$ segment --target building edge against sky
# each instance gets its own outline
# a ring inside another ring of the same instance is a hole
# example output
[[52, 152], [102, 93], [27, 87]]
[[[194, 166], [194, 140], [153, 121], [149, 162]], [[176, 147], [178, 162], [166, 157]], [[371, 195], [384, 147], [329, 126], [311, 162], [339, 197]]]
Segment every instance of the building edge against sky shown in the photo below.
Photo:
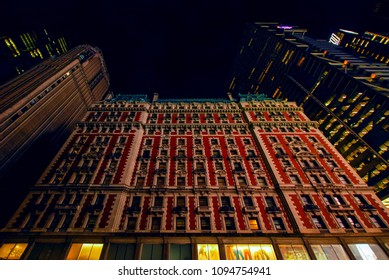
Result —
[[228, 99], [160, 99], [156, 93], [151, 103], [145, 95], [110, 96], [105, 100], [93, 104], [1, 233], [0, 258], [7, 259], [276, 259], [389, 259], [389, 213], [380, 200], [332, 145], [318, 128], [318, 123], [310, 120], [294, 102], [277, 101], [258, 94], [236, 96], [236, 101], [230, 94]]
[[109, 78], [101, 51], [97, 48], [82, 44], [59, 57], [52, 57], [0, 86], [0, 201], [2, 212], [0, 224], [4, 223], [16, 208], [29, 188], [33, 186], [52, 158], [73, 130], [76, 122], [80, 120], [92, 103], [102, 99], [107, 92], [109, 85]]
[[[236, 57], [228, 90], [234, 93], [264, 93], [270, 97], [291, 100], [302, 106], [309, 118], [319, 122], [319, 127], [328, 138], [370, 186], [374, 187], [382, 199], [388, 196], [389, 175], [388, 152], [389, 141], [388, 134], [389, 125], [388, 121], [389, 107], [388, 101], [389, 61], [387, 42], [389, 37], [367, 32], [364, 37], [352, 39], [346, 47], [336, 46], [324, 40], [316, 40], [309, 37], [306, 29], [274, 23], [257, 23], [248, 25], [242, 40], [241, 48]], [[351, 33], [346, 30], [348, 37]]]

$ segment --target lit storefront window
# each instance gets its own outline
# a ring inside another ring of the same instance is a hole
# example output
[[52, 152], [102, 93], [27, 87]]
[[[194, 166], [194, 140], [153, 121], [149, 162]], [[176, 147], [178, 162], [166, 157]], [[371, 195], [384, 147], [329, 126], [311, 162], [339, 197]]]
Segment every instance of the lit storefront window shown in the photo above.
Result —
[[343, 245], [337, 244], [324, 244], [320, 245], [311, 245], [313, 251], [315, 255], [318, 260], [349, 260], [349, 258], [342, 246]]
[[66, 259], [69, 260], [99, 260], [103, 246], [103, 244], [78, 243], [76, 243], [71, 246], [70, 250]]
[[218, 260], [220, 259], [219, 252], [218, 244], [198, 244], [197, 246], [198, 260]]
[[251, 245], [243, 244], [231, 244], [225, 246], [227, 260], [277, 260], [274, 252], [273, 246], [269, 244], [249, 244]]
[[349, 244], [348, 246], [357, 260], [386, 260], [389, 258], [388, 257], [380, 247], [378, 244]]
[[4, 243], [0, 248], [0, 260], [18, 260], [20, 259], [28, 244], [29, 243]]
[[310, 258], [304, 246], [305, 245], [279, 245], [280, 250], [284, 260], [309, 260]]

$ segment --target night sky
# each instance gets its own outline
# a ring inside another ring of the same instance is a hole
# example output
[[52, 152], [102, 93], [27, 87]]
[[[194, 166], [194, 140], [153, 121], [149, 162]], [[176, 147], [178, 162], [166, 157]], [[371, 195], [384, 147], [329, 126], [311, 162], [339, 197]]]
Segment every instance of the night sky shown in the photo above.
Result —
[[276, 21], [284, 24], [297, 25], [308, 29], [308, 35], [317, 38], [327, 39], [331, 31], [341, 28], [363, 31], [368, 24], [367, 20], [375, 0], [341, 0], [315, 1], [309, 0], [271, 1], [267, 3], [263, 1], [245, 0], [238, 1], [230, 0], [167, 0], [163, 1], [151, 0], [116, 0], [104, 1], [100, 0], [34, 1], [28, 0], [2, 4], [2, 15], [0, 19], [0, 35], [11, 35], [45, 28], [50, 32], [64, 35], [70, 48], [83, 43], [99, 47], [103, 52], [111, 80], [111, 90], [116, 93], [135, 94], [146, 94], [150, 96], [155, 92], [159, 92], [162, 98], [179, 97], [225, 97], [231, 65], [238, 49], [243, 27], [246, 22], [263, 21]]

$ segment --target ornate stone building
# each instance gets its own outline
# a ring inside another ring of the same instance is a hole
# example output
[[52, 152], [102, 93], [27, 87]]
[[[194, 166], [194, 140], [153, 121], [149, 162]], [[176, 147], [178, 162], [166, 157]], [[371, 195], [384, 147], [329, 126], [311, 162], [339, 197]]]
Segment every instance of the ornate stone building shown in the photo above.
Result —
[[151, 102], [144, 96], [118, 96], [94, 103], [0, 234], [0, 258], [45, 259], [223, 259], [244, 260], [281, 259], [389, 259], [389, 213], [380, 200], [318, 129], [318, 124], [308, 119], [301, 108], [292, 102], [272, 100], [261, 95], [240, 95], [237, 101], [230, 94], [228, 99], [159, 99], [157, 93]]

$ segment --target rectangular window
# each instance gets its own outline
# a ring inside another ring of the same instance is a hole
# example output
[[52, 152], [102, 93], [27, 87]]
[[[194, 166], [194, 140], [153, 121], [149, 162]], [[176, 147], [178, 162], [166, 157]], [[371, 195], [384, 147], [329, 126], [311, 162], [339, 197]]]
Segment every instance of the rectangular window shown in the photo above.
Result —
[[292, 183], [295, 184], [301, 184], [301, 182], [297, 175], [289, 175]]
[[134, 230], [136, 229], [137, 217], [128, 217], [127, 224], [127, 230]]
[[256, 218], [249, 218], [249, 225], [251, 230], [258, 230], [260, 229], [258, 219]]
[[108, 250], [107, 259], [110, 260], [134, 260], [135, 258], [135, 254], [136, 244], [119, 244], [111, 243]]
[[388, 257], [383, 250], [378, 244], [348, 244], [349, 247], [352, 253], [357, 260], [388, 260]]
[[324, 222], [321, 216], [314, 215], [313, 217], [312, 215], [312, 220], [317, 229], [326, 229], [325, 223]]
[[178, 163], [177, 164], [177, 169], [180, 170], [185, 170], [185, 163], [181, 162], [180, 162]]
[[205, 177], [197, 177], [197, 182], [199, 186], [205, 186], [206, 184]]
[[295, 245], [279, 245], [280, 250], [284, 260], [308, 260], [310, 259], [308, 254], [304, 246], [305, 245], [297, 245], [293, 244]]
[[220, 162], [216, 162], [215, 165], [215, 169], [218, 170], [223, 170], [223, 164]]
[[185, 186], [186, 184], [185, 177], [177, 177], [177, 185], [180, 186]]
[[156, 181], [157, 186], [164, 186], [165, 184], [165, 177], [157, 177], [157, 183]]
[[24, 252], [27, 247], [28, 243], [5, 243], [1, 245], [0, 250], [0, 260], [19, 260], [22, 256]]
[[349, 258], [342, 245], [338, 244], [322, 244], [320, 245], [311, 245], [311, 247], [315, 255], [317, 260], [349, 260]]
[[159, 217], [152, 217], [151, 231], [152, 230], [160, 230], [161, 228], [161, 218]]
[[139, 196], [134, 196], [132, 200], [132, 202], [131, 206], [136, 207], [140, 207], [141, 197]]
[[236, 230], [234, 218], [232, 217], [225, 217], [225, 222], [226, 230]]
[[192, 248], [191, 244], [170, 244], [170, 254], [169, 259], [172, 260], [192, 260]]
[[208, 197], [206, 196], [200, 196], [199, 199], [199, 206], [208, 206]]
[[370, 218], [375, 226], [375, 227], [380, 228], [387, 228], [387, 227], [380, 217], [377, 215], [370, 215]]
[[161, 244], [143, 244], [142, 247], [141, 260], [162, 260], [163, 256], [163, 245]]
[[186, 228], [186, 222], [185, 217], [177, 217], [176, 220], [176, 230], [185, 230]]
[[273, 221], [274, 225], [277, 230], [285, 230], [285, 227], [283, 222], [281, 218], [279, 217], [273, 217]]
[[159, 196], [156, 196], [154, 199], [154, 207], [162, 207], [163, 205], [163, 197]]
[[243, 198], [244, 202], [244, 205], [247, 207], [252, 207], [254, 206], [252, 198], [248, 196], [244, 196]]
[[226, 257], [227, 260], [276, 260], [276, 256], [272, 244], [229, 244], [225, 245]]
[[145, 178], [146, 177], [138, 177], [136, 183], [136, 187], [140, 187], [144, 186]]
[[220, 260], [220, 258], [218, 244], [197, 244], [197, 252], [198, 260]]
[[349, 229], [350, 227], [350, 226], [345, 217], [341, 215], [336, 216], [336, 219], [340, 227], [345, 229]]
[[247, 186], [247, 181], [245, 177], [241, 176], [240, 176], [236, 179], [238, 179], [238, 182], [239, 186]]
[[177, 198], [177, 202], [176, 206], [180, 206], [185, 207], [186, 205], [185, 201], [185, 197], [183, 196], [178, 196]]
[[98, 215], [90, 215], [87, 223], [85, 228], [90, 230], [94, 229], [97, 223], [98, 217]]
[[69, 252], [66, 258], [68, 260], [98, 260], [100, 259], [101, 251], [102, 253], [103, 244], [95, 243], [96, 244], [88, 243], [73, 243], [71, 247]]
[[200, 220], [201, 226], [201, 230], [211, 230], [210, 218], [208, 217], [201, 217]]
[[228, 207], [231, 207], [230, 197], [226, 196], [222, 196], [221, 199], [221, 203], [224, 208], [224, 206]]
[[217, 177], [218, 185], [221, 186], [226, 186], [227, 185], [226, 180], [226, 178], [224, 177]]
[[275, 202], [274, 197], [270, 196], [266, 196], [265, 199], [266, 203], [268, 207], [275, 207], [277, 206]]

